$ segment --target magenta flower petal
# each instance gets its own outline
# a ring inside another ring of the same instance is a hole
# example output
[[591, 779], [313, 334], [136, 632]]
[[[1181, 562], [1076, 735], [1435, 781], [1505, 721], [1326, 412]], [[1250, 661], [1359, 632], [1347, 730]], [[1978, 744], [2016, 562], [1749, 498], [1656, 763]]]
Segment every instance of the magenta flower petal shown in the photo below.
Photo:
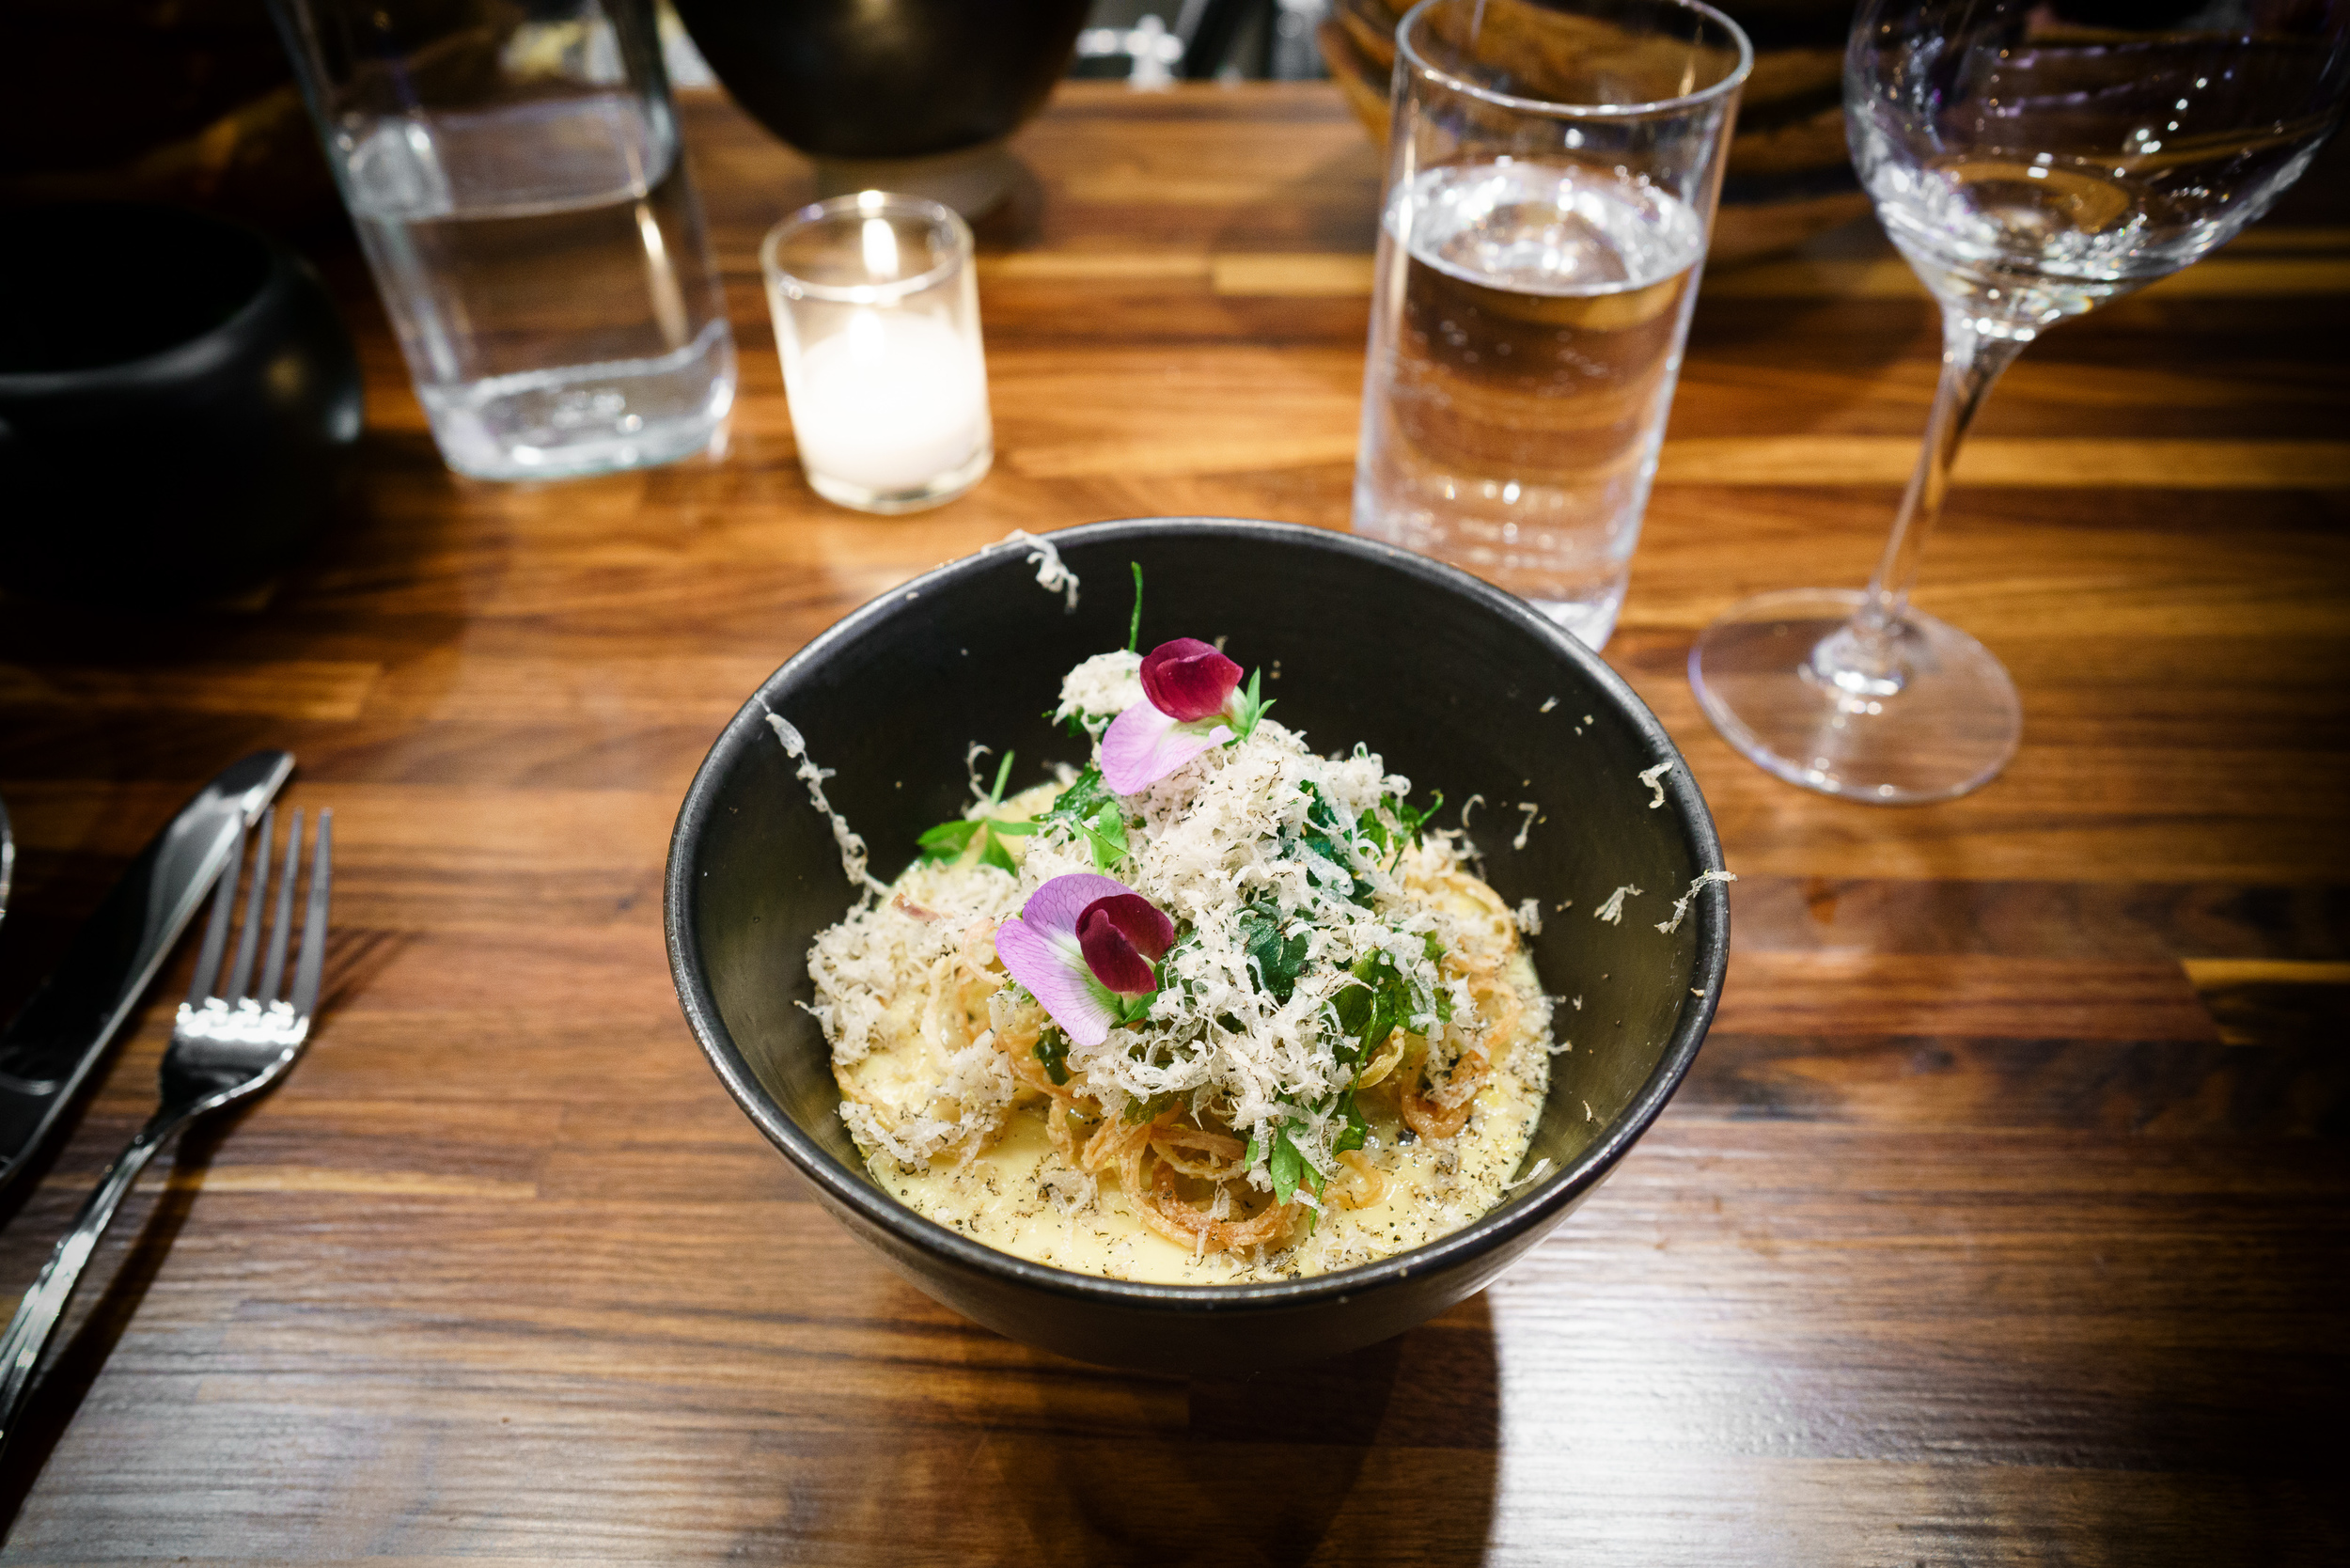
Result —
[[1081, 952], [1072, 949], [1016, 917], [1000, 921], [995, 936], [997, 955], [1013, 978], [1033, 995], [1073, 1043], [1089, 1047], [1099, 1046], [1106, 1038], [1114, 1017], [1106, 1001], [1098, 993]]
[[1033, 931], [1073, 943], [1082, 913], [1097, 902], [1123, 895], [1149, 905], [1124, 885], [1110, 877], [1093, 873], [1074, 873], [1053, 878], [1039, 886], [1024, 905], [1019, 918]]
[[1175, 939], [1174, 921], [1140, 894], [1123, 892], [1101, 897], [1079, 917], [1078, 928], [1081, 943], [1088, 917], [1099, 912], [1147, 959], [1154, 962], [1163, 957]]
[[1219, 713], [1243, 679], [1241, 667], [1209, 644], [1194, 638], [1181, 638], [1161, 645], [1143, 659], [1140, 668], [1140, 682], [1151, 705], [1181, 723], [1196, 722]]
[[1174, 938], [1173, 921], [1138, 895], [1128, 893], [1101, 899], [1087, 907], [1079, 918], [1076, 933], [1083, 956], [1094, 978], [1113, 992], [1133, 997], [1157, 990], [1157, 979], [1152, 961], [1165, 953]]
[[1231, 738], [1230, 729], [1219, 724], [1205, 732], [1179, 726], [1178, 721], [1147, 701], [1129, 708], [1111, 724], [1101, 743], [1100, 761], [1104, 783], [1118, 795], [1135, 795], [1195, 757]]
[[1082, 919], [1078, 933], [1083, 955], [1092, 976], [1111, 991], [1127, 996], [1139, 996], [1157, 988], [1152, 966], [1104, 914], [1094, 908]]

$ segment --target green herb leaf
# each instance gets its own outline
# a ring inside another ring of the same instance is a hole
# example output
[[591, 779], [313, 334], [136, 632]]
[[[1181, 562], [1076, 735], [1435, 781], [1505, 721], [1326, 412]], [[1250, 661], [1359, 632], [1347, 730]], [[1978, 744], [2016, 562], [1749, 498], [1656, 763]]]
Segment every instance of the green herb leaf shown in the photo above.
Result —
[[1348, 901], [1361, 907], [1369, 907], [1374, 892], [1371, 883], [1351, 870], [1358, 861], [1354, 846], [1357, 822], [1350, 822], [1316, 785], [1308, 781], [1304, 788], [1309, 803], [1307, 817], [1307, 830], [1295, 842], [1328, 863], [1346, 879]]
[[1138, 561], [1129, 561], [1134, 582], [1135, 595], [1132, 615], [1130, 620], [1130, 634], [1126, 651], [1135, 652], [1138, 646], [1139, 623], [1143, 595], [1143, 573]]
[[1333, 1145], [1333, 1153], [1341, 1153], [1364, 1148], [1367, 1140], [1370, 1123], [1355, 1103], [1355, 1088], [1351, 1084], [1341, 1096], [1341, 1106], [1348, 1123]]
[[1289, 1001], [1306, 963], [1311, 934], [1304, 930], [1285, 938], [1277, 915], [1259, 905], [1245, 907], [1239, 917], [1246, 953], [1255, 970], [1260, 989], [1279, 1002]]
[[1089, 842], [1097, 869], [1106, 870], [1112, 870], [1128, 857], [1129, 848], [1126, 825], [1120, 808], [1114, 804], [1107, 803], [1097, 808], [1093, 817], [1077, 824]]
[[1067, 822], [1089, 845], [1098, 870], [1110, 870], [1126, 858], [1129, 852], [1125, 819], [1118, 798], [1104, 785], [1098, 768], [1089, 767], [1063, 792], [1041, 820]]
[[1285, 1124], [1277, 1133], [1268, 1159], [1268, 1171], [1272, 1179], [1277, 1201], [1285, 1205], [1293, 1200], [1296, 1188], [1312, 1168], [1294, 1144]]
[[924, 862], [937, 862], [954, 859], [964, 852], [982, 824], [977, 821], [959, 820], [938, 824], [923, 832], [917, 841]]
[[[1341, 1062], [1365, 1063], [1377, 1053], [1398, 1027], [1424, 1035], [1438, 1022], [1449, 1022], [1452, 1012], [1450, 997], [1440, 986], [1430, 993], [1418, 991], [1386, 951], [1375, 951], [1358, 960], [1350, 970], [1354, 981], [1340, 990], [1328, 1004], [1330, 1017], [1340, 1038], [1333, 1043], [1334, 1053]], [[1423, 950], [1433, 962], [1440, 960], [1445, 949], [1432, 936], [1423, 938]]]
[[1058, 1029], [1047, 1028], [1042, 1032], [1033, 1048], [1033, 1055], [1043, 1067], [1050, 1080], [1057, 1086], [1068, 1084], [1069, 1074], [1065, 1066], [1069, 1042]]
[[[1385, 795], [1377, 805], [1362, 813], [1356, 824], [1357, 835], [1376, 846], [1390, 870], [1399, 865], [1403, 853], [1417, 842], [1426, 823], [1432, 819], [1444, 801], [1441, 792], [1435, 792], [1426, 809], [1414, 809], [1405, 799], [1393, 795]], [[1392, 817], [1397, 825], [1392, 830], [1387, 826], [1386, 817]]]
[[1418, 837], [1425, 823], [1433, 818], [1445, 803], [1442, 792], [1433, 792], [1430, 803], [1425, 808], [1415, 810], [1405, 800], [1392, 796], [1388, 797], [1389, 808], [1398, 820], [1403, 836], [1407, 841]]
[[1235, 745], [1251, 735], [1263, 715], [1274, 704], [1273, 700], [1261, 700], [1260, 697], [1261, 669], [1251, 673], [1246, 689], [1242, 695], [1238, 714], [1232, 726], [1234, 733], [1228, 745]]
[[1043, 820], [1064, 819], [1073, 822], [1089, 817], [1102, 803], [1116, 804], [1117, 797], [1106, 789], [1098, 767], [1089, 765], [1060, 793], [1043, 815]]
[[[1453, 1017], [1454, 1008], [1451, 994], [1440, 983], [1434, 989], [1433, 1003], [1437, 1020], [1441, 1023], [1449, 1023]], [[1423, 937], [1423, 950], [1432, 964], [1440, 965], [1446, 954], [1446, 948], [1432, 933]]]
[[[924, 831], [917, 839], [922, 862], [934, 863], [956, 859], [967, 851], [976, 836], [981, 836], [979, 861], [1013, 873], [1018, 868], [999, 839], [1025, 836], [1035, 832], [1037, 824], [1031, 822], [964, 819], [943, 823]], [[987, 805], [999, 805], [1016, 754], [1008, 751], [1001, 760]]]

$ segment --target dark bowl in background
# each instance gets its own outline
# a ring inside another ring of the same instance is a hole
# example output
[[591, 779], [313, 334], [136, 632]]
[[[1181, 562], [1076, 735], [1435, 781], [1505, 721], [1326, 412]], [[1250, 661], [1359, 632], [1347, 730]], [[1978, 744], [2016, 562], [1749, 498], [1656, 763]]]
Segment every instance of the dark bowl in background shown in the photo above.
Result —
[[0, 212], [10, 241], [0, 256], [0, 587], [31, 593], [155, 601], [200, 597], [246, 587], [285, 565], [328, 519], [345, 457], [362, 429], [362, 389], [356, 353], [321, 282], [297, 256], [255, 232], [220, 220], [167, 207], [125, 203], [57, 203]]
[[[1727, 960], [1728, 900], [1708, 886], [1672, 935], [1655, 929], [1695, 876], [1722, 864], [1707, 807], [1653, 715], [1598, 657], [1521, 602], [1451, 567], [1342, 534], [1271, 523], [1175, 519], [1094, 524], [1051, 536], [1085, 586], [1074, 614], [1038, 586], [1024, 549], [998, 547], [937, 569], [862, 607], [816, 638], [767, 681], [719, 737], [683, 800], [666, 866], [666, 923], [673, 976], [690, 1026], [727, 1089], [843, 1225], [920, 1290], [1006, 1336], [1088, 1361], [1167, 1372], [1240, 1371], [1330, 1356], [1398, 1334], [1480, 1288], [1579, 1205], [1663, 1107], [1693, 1059], [1715, 1007]], [[908, 864], [919, 831], [962, 811], [969, 742], [1016, 750], [1015, 788], [1038, 780], [1049, 760], [1083, 760], [1079, 747], [1043, 719], [1069, 666], [1128, 640], [1130, 560], [1146, 572], [1141, 647], [1182, 635], [1224, 636], [1243, 666], [1274, 671], [1275, 715], [1329, 751], [1366, 743], [1423, 792], [1442, 790], [1447, 824], [1479, 793], [1469, 830], [1505, 900], [1541, 899], [1544, 924], [1530, 943], [1546, 991], [1585, 1000], [1559, 1016], [1574, 1050], [1556, 1057], [1550, 1095], [1528, 1156], [1553, 1168], [1464, 1231], [1396, 1257], [1338, 1274], [1262, 1285], [1199, 1287], [1133, 1283], [1075, 1274], [991, 1250], [905, 1208], [872, 1183], [841, 1123], [827, 1044], [808, 1013], [807, 945], [853, 903], [832, 833], [765, 719], [772, 711], [801, 729], [834, 805], [872, 847], [874, 873], [888, 881]], [[1614, 926], [1592, 918], [1609, 892], [1627, 882], [1647, 890]], [[1637, 775], [1666, 761], [1661, 809]], [[1543, 811], [1516, 850], [1521, 801]]]
[[1070, 63], [1090, 0], [678, 0], [677, 9], [698, 51], [738, 103], [781, 140], [816, 157], [856, 160], [906, 159], [952, 152], [1002, 139], [1039, 110]]

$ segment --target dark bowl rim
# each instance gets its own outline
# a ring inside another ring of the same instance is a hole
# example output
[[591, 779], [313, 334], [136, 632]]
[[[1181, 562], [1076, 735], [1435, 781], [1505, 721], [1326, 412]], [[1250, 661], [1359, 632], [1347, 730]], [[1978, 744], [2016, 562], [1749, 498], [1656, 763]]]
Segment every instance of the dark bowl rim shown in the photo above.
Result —
[[149, 215], [246, 242], [258, 249], [263, 265], [250, 294], [213, 325], [178, 341], [126, 359], [70, 370], [0, 370], [0, 389], [15, 400], [106, 395], [151, 390], [159, 384], [183, 383], [212, 370], [231, 354], [231, 346], [250, 333], [254, 321], [270, 308], [273, 299], [285, 291], [297, 265], [286, 246], [258, 228], [212, 213], [163, 202], [104, 199], [64, 200], [37, 204], [45, 213], [70, 210], [112, 210]]
[[[904, 604], [910, 591], [929, 595], [995, 565], [1021, 544], [1018, 535], [890, 588], [815, 636], [767, 678], [716, 738], [681, 804], [665, 874], [664, 926], [674, 981], [688, 1025], [725, 1088], [756, 1126], [822, 1194], [901, 1242], [1006, 1283], [1106, 1307], [1183, 1313], [1292, 1310], [1345, 1300], [1413, 1276], [1452, 1271], [1517, 1238], [1539, 1233], [1599, 1183], [1659, 1115], [1687, 1072], [1714, 1016], [1728, 962], [1729, 900], [1718, 883], [1706, 885], [1691, 906], [1698, 949], [1691, 978], [1702, 986], [1632, 1101], [1573, 1162], [1549, 1173], [1527, 1199], [1502, 1204], [1458, 1231], [1388, 1258], [1314, 1277], [1248, 1285], [1155, 1284], [1085, 1275], [999, 1252], [917, 1214], [826, 1152], [766, 1095], [719, 1016], [716, 1002], [701, 974], [693, 924], [692, 853], [713, 808], [722, 777], [746, 745], [769, 743], [769, 695]], [[1700, 871], [1725, 870], [1712, 816], [1679, 751], [1652, 712], [1599, 656], [1525, 603], [1452, 566], [1355, 536], [1295, 524], [1209, 517], [1119, 519], [1073, 526], [1045, 536], [1058, 548], [1163, 536], [1174, 529], [1264, 540], [1379, 561], [1440, 590], [1465, 598], [1568, 655], [1648, 741], [1651, 760], [1673, 764], [1659, 784], [1675, 808]]]

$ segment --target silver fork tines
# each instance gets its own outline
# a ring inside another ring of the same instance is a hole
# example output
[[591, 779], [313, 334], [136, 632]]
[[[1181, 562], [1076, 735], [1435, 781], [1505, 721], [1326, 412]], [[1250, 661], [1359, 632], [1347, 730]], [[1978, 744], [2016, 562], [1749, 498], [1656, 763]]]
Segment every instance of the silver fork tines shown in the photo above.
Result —
[[[180, 1006], [161, 1071], [161, 1106], [103, 1175], [0, 1338], [0, 1450], [13, 1431], [34, 1372], [96, 1242], [142, 1169], [161, 1146], [192, 1121], [264, 1090], [288, 1072], [307, 1040], [321, 988], [331, 884], [331, 811], [318, 813], [300, 946], [288, 993], [284, 995], [296, 882], [302, 861], [303, 812], [292, 811], [274, 900], [268, 896], [273, 866], [274, 810], [259, 818], [244, 913], [227, 987], [218, 985], [246, 856], [243, 830], [216, 891], [188, 997]], [[257, 958], [260, 964], [259, 985], [252, 987]]]
[[[331, 812], [320, 813], [301, 949], [296, 957], [291, 996], [283, 996], [302, 847], [304, 812], [292, 810], [274, 899], [268, 898], [274, 808], [260, 818], [251, 856], [253, 870], [227, 985], [217, 985], [235, 903], [236, 877], [225, 875], [215, 896], [188, 997], [178, 1010], [174, 1035], [289, 1044], [298, 1043], [315, 1006], [322, 966], [325, 912], [331, 879]], [[230, 862], [241, 870], [246, 856], [241, 840]], [[259, 985], [248, 989], [257, 957], [260, 964]], [[262, 933], [265, 906], [269, 914], [265, 950]]]

